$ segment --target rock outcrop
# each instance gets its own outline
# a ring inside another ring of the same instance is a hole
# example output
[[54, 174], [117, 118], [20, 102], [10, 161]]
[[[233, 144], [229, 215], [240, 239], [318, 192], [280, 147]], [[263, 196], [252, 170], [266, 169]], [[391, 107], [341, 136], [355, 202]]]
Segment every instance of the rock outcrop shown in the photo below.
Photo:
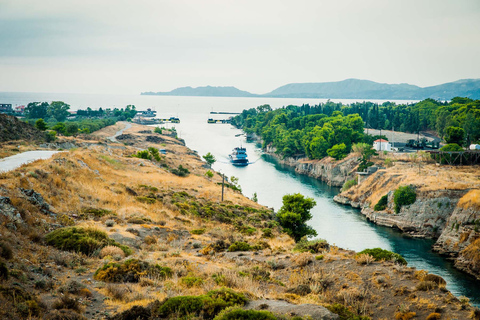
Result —
[[[361, 208], [361, 213], [371, 221], [377, 224], [398, 229], [414, 237], [420, 237], [438, 239], [432, 249], [455, 260], [455, 266], [459, 269], [469, 273], [480, 279], [480, 219], [480, 212], [477, 205], [465, 205], [467, 199], [477, 199], [478, 190], [461, 190], [454, 188], [439, 188], [419, 180], [416, 184], [411, 184], [416, 190], [416, 200], [412, 205], [402, 206], [399, 212], [395, 214], [394, 205], [394, 191], [400, 186], [411, 180], [400, 174], [388, 172], [388, 170], [380, 170], [359, 185], [334, 197], [334, 201], [357, 208]], [[380, 197], [386, 195], [388, 199], [387, 206], [384, 210], [375, 211], [374, 207]]]
[[315, 178], [325, 182], [329, 185], [333, 186], [340, 187], [348, 180], [353, 179], [359, 162], [358, 160], [358, 156], [350, 155], [344, 159], [337, 161], [329, 157], [327, 157], [321, 160], [311, 160], [304, 158], [294, 158], [290, 157], [282, 158], [275, 153], [276, 149], [270, 146], [266, 148], [265, 152], [277, 158], [280, 163], [293, 167], [297, 173], [304, 174]]

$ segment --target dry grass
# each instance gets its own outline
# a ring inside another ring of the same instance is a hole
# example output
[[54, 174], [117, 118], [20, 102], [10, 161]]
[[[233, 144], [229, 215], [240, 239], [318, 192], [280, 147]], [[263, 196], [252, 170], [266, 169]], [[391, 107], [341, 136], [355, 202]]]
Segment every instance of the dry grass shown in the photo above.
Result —
[[473, 189], [475, 190], [471, 190], [460, 199], [457, 206], [467, 209], [471, 208], [476, 210], [480, 210], [480, 189]]
[[358, 264], [363, 265], [368, 265], [374, 262], [375, 260], [375, 258], [369, 254], [361, 254], [357, 256], [356, 255], [355, 259]]
[[99, 254], [100, 257], [103, 258], [107, 256], [124, 258], [125, 257], [125, 253], [119, 247], [113, 246], [107, 246], [103, 248], [102, 249]]

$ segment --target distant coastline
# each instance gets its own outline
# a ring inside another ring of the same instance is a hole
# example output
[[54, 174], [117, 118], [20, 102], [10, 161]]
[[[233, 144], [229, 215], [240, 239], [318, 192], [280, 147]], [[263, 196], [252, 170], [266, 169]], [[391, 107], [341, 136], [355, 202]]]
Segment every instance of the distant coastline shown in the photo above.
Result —
[[361, 99], [404, 100], [421, 100], [429, 98], [437, 100], [450, 100], [454, 97], [459, 96], [474, 99], [480, 99], [480, 79], [464, 79], [456, 81], [428, 87], [423, 87], [407, 84], [391, 84], [379, 83], [367, 80], [351, 79], [335, 82], [309, 83], [293, 83], [282, 86], [268, 93], [262, 94], [256, 94], [241, 90], [231, 86], [225, 87], [220, 87], [209, 86], [193, 88], [191, 87], [181, 87], [168, 92], [142, 92], [141, 95], [184, 96], [234, 97], [259, 97], [282, 98], [308, 98], [331, 99]]

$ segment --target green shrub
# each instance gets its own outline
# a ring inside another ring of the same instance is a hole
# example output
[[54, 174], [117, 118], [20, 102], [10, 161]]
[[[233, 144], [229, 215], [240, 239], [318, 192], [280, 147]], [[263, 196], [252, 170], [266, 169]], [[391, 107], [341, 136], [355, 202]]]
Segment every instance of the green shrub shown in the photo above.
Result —
[[339, 320], [369, 320], [370, 318], [366, 316], [362, 316], [356, 315], [352, 312], [345, 306], [341, 304], [337, 303], [334, 303], [334, 304], [326, 306], [327, 309], [333, 313], [339, 315]]
[[388, 204], [388, 195], [383, 195], [374, 207], [374, 210], [377, 211], [381, 211], [386, 209]]
[[266, 238], [270, 238], [273, 237], [273, 233], [271, 228], [266, 228], [262, 229], [262, 237]]
[[394, 198], [395, 212], [398, 213], [400, 212], [402, 206], [407, 205], [413, 204], [416, 200], [416, 193], [414, 188], [410, 186], [400, 186], [399, 188], [395, 190], [394, 194]]
[[5, 263], [1, 261], [0, 262], [0, 279], [8, 280], [9, 276], [9, 271]]
[[205, 229], [204, 228], [202, 229], [195, 229], [190, 231], [190, 233], [196, 235], [200, 235], [204, 233], [205, 233]]
[[159, 153], [159, 150], [153, 147], [149, 147], [148, 150], [153, 159], [154, 159], [159, 162], [161, 161], [161, 157]]
[[195, 316], [202, 316], [203, 319], [213, 319], [216, 315], [227, 307], [238, 306], [243, 306], [248, 301], [243, 294], [239, 294], [228, 288], [222, 288], [222, 289], [210, 291], [205, 295], [193, 296], [179, 296], [170, 298], [166, 300], [158, 306], [155, 306], [152, 311], [152, 314], [157, 317], [171, 319], [178, 319]]
[[216, 316], [213, 320], [235, 320], [239, 319], [246, 320], [277, 320], [277, 317], [269, 311], [246, 310], [236, 307], [226, 309]]
[[240, 241], [236, 241], [231, 245], [230, 246], [228, 249], [229, 252], [244, 251], [248, 251], [252, 250], [252, 247], [248, 243]]
[[154, 204], [156, 201], [156, 199], [154, 198], [142, 196], [138, 196], [136, 197], [137, 201], [148, 204]]
[[92, 228], [70, 227], [56, 229], [45, 236], [45, 240], [47, 244], [55, 247], [61, 250], [72, 251], [89, 255], [102, 248], [108, 245], [116, 246], [122, 249], [126, 255], [132, 254], [132, 250], [127, 246], [121, 245], [114, 240], [109, 238], [105, 232]]
[[407, 261], [399, 254], [386, 250], [379, 248], [375, 248], [371, 249], [366, 249], [356, 254], [358, 256], [362, 254], [368, 254], [372, 256], [376, 261], [385, 260], [389, 261], [393, 261], [403, 265], [407, 265]]
[[142, 150], [140, 151], [139, 151], [135, 154], [131, 155], [134, 157], [148, 160], [152, 160], [152, 157], [148, 150]]
[[347, 148], [345, 144], [343, 143], [339, 144], [337, 144], [333, 146], [329, 149], [327, 150], [327, 154], [331, 157], [337, 160], [339, 160], [345, 158], [347, 154]]
[[354, 179], [348, 180], [344, 183], [341, 189], [342, 192], [346, 191], [352, 187], [358, 184], [358, 177], [357, 175]]
[[181, 278], [180, 280], [182, 284], [189, 288], [202, 286], [201, 285], [205, 282], [204, 281], [202, 278], [191, 275]]
[[13, 256], [13, 252], [11, 246], [5, 242], [0, 242], [0, 257], [1, 257], [7, 260], [11, 259]]
[[[449, 164], [447, 163], [455, 164], [459, 164], [460, 162], [460, 158], [457, 159], [457, 156], [453, 154], [444, 154], [442, 155], [441, 156], [440, 163], [443, 164]], [[459, 145], [455, 143], [450, 143], [446, 145], [439, 149], [439, 151], [450, 152], [456, 152], [463, 151], [463, 148]]]
[[147, 262], [136, 259], [129, 259], [122, 263], [107, 263], [96, 271], [94, 275], [94, 279], [106, 282], [138, 282], [141, 276], [157, 276], [165, 279], [172, 276], [173, 273], [171, 269], [167, 267], [162, 267], [158, 265], [152, 265]]
[[329, 244], [323, 239], [308, 240], [307, 237], [303, 237], [300, 241], [297, 242], [293, 250], [293, 251], [300, 252], [305, 252], [318, 253], [323, 251], [329, 248]]
[[188, 169], [183, 167], [182, 165], [179, 165], [177, 169], [174, 169], [176, 168], [170, 170], [171, 172], [172, 173], [178, 176], [183, 177], [187, 176], [190, 173]]

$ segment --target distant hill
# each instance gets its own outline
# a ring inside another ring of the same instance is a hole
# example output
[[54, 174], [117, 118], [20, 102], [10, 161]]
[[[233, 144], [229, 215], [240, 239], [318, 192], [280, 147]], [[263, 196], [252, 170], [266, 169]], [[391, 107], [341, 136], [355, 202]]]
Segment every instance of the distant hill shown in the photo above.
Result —
[[142, 95], [157, 95], [180, 96], [207, 96], [230, 97], [252, 97], [257, 95], [250, 93], [246, 91], [243, 91], [231, 86], [225, 87], [217, 87], [209, 86], [193, 88], [191, 86], [178, 88], [168, 92], [143, 92]]
[[187, 96], [211, 96], [234, 97], [255, 97], [297, 98], [354, 99], [387, 99], [410, 100], [422, 100], [428, 98], [432, 98], [438, 100], [449, 100], [456, 96], [467, 97], [474, 99], [480, 99], [480, 79], [465, 79], [439, 85], [421, 88], [423, 87], [407, 84], [391, 84], [379, 83], [367, 80], [351, 79], [347, 79], [342, 81], [334, 82], [310, 83], [293, 83], [282, 86], [268, 93], [259, 95], [240, 90], [234, 87], [210, 87], [212, 86], [194, 88], [190, 87], [185, 87], [176, 89], [169, 92], [146, 92], [141, 95], [164, 95]]

